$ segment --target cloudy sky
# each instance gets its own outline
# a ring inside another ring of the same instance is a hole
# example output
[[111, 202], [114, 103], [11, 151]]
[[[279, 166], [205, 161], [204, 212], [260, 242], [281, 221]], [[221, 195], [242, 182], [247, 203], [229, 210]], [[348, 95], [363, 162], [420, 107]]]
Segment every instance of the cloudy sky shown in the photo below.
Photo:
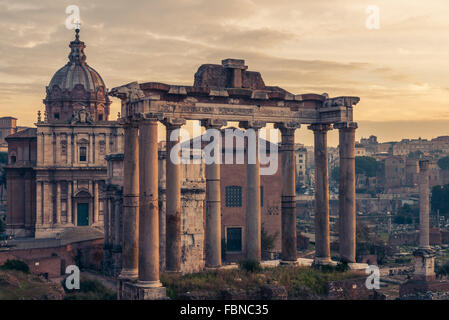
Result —
[[[218, 63], [225, 58], [244, 58], [250, 70], [260, 71], [267, 85], [278, 85], [293, 93], [326, 92], [331, 96], [356, 95], [362, 98], [356, 108], [355, 117], [359, 124], [357, 138], [374, 134], [382, 141], [420, 137], [430, 138], [449, 133], [449, 0], [316, 0], [312, 1], [294, 0], [174, 0], [108, 1], [0, 0], [0, 116], [12, 115], [19, 118], [19, 125], [31, 126], [36, 119], [36, 111], [42, 108], [45, 89], [55, 71], [67, 62], [68, 44], [74, 33], [65, 27], [66, 14], [65, 10], [68, 5], [79, 5], [81, 16], [81, 39], [86, 42], [87, 62], [101, 74], [108, 88], [132, 81], [153, 81], [191, 85], [195, 71], [202, 63]], [[366, 10], [370, 4], [379, 7], [380, 29], [369, 30], [365, 25], [369, 14]], [[298, 132], [297, 142], [312, 143], [312, 136], [305, 127]], [[114, 101], [111, 112], [114, 119], [119, 108], [119, 101]], [[330, 135], [330, 144], [336, 144], [338, 136], [335, 132]]]

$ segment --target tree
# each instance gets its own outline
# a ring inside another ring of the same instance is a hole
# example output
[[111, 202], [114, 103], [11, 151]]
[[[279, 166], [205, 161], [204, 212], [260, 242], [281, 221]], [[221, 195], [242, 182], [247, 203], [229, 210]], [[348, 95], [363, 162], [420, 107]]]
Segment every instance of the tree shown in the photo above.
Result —
[[375, 158], [370, 157], [366, 156], [355, 157], [355, 166], [356, 174], [364, 174], [369, 177], [375, 177], [377, 173], [378, 165], [378, 164]]
[[414, 209], [409, 205], [408, 204], [404, 204], [398, 211], [398, 212], [394, 217], [394, 218], [393, 222], [397, 224], [412, 224], [415, 222], [413, 221], [419, 222], [419, 212], [416, 208]]
[[277, 232], [271, 235], [264, 229], [263, 225], [262, 223], [261, 230], [261, 248], [262, 254], [264, 257], [266, 256], [274, 249], [275, 245], [276, 238], [278, 237], [279, 233], [280, 232]]
[[7, 164], [8, 160], [8, 153], [6, 152], [0, 152], [0, 163], [3, 164]]
[[335, 166], [331, 171], [331, 179], [338, 183], [339, 181], [339, 166]]
[[449, 170], [449, 156], [445, 156], [447, 157], [440, 158], [438, 161], [438, 166], [443, 170]]
[[449, 184], [447, 184], [443, 186], [435, 186], [432, 188], [431, 195], [431, 206], [433, 211], [437, 211], [438, 210], [441, 215], [445, 216], [449, 215], [449, 202], [446, 200], [449, 199]]

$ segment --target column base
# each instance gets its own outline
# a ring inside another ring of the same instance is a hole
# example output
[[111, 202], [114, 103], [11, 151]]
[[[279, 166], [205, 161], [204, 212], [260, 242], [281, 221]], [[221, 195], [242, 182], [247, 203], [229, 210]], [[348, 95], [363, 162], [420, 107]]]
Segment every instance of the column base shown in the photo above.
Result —
[[160, 281], [144, 281], [134, 282], [123, 280], [119, 280], [118, 297], [119, 300], [167, 300], [168, 298], [166, 294], [166, 288], [161, 285]]
[[138, 278], [138, 272], [137, 270], [127, 269], [122, 269], [118, 277], [118, 279], [125, 280], [134, 280]]
[[280, 260], [279, 264], [281, 265], [292, 266], [296, 266], [298, 265], [298, 261], [296, 260]]
[[415, 268], [413, 276], [413, 279], [420, 281], [430, 281], [435, 279], [434, 265], [435, 263], [435, 252], [430, 248], [420, 248], [413, 252], [415, 262], [414, 264]]
[[327, 257], [315, 257], [314, 262], [314, 264], [322, 266], [325, 265], [336, 266], [337, 264], [337, 262], [331, 260], [331, 258]]
[[348, 266], [350, 270], [364, 270], [368, 268], [369, 266], [368, 264], [364, 263], [348, 263]]
[[204, 269], [206, 271], [212, 271], [219, 270], [223, 267], [220, 265], [216, 266], [205, 266]]

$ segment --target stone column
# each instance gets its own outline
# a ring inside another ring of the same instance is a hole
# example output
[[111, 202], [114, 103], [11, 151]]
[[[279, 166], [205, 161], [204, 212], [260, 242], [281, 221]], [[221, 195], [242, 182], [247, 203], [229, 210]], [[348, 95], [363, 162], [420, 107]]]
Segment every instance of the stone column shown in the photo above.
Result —
[[332, 264], [330, 256], [330, 238], [329, 215], [329, 192], [328, 169], [327, 131], [331, 129], [330, 124], [311, 124], [308, 128], [314, 132], [314, 145], [315, 167], [315, 264]]
[[356, 209], [355, 170], [355, 131], [357, 127], [357, 123], [352, 122], [350, 123], [338, 123], [333, 126], [339, 129], [339, 156], [340, 160], [339, 173], [339, 245], [340, 259], [346, 263], [356, 263]]
[[429, 164], [429, 160], [421, 160], [419, 163], [420, 170], [419, 177], [419, 192], [420, 214], [419, 248], [414, 251], [415, 265], [414, 275], [413, 277], [415, 280], [430, 281], [435, 279], [434, 264], [435, 266], [435, 251], [431, 248], [429, 240]]
[[246, 147], [247, 160], [246, 171], [246, 185], [245, 236], [246, 258], [249, 259], [259, 261], [261, 260], [261, 209], [260, 204], [261, 200], [260, 195], [260, 173], [259, 150], [259, 129], [265, 126], [265, 122], [255, 121], [245, 122], [240, 123], [241, 127], [246, 129], [247, 140]]
[[[205, 165], [206, 185], [206, 218], [205, 245], [206, 267], [217, 267], [222, 264], [221, 257], [221, 197], [220, 174], [221, 152], [216, 154], [213, 162]], [[226, 121], [214, 119], [203, 120], [201, 125], [208, 129], [220, 129], [221, 127], [226, 125]], [[222, 141], [216, 141], [219, 145], [221, 150]]]
[[72, 224], [73, 223], [72, 216], [72, 181], [69, 181], [67, 184], [67, 222], [68, 224]]
[[419, 248], [424, 249], [430, 249], [429, 232], [429, 207], [430, 209], [429, 200], [429, 160], [423, 160], [419, 162], [420, 171], [419, 176], [419, 189], [420, 221]]
[[120, 277], [124, 279], [133, 279], [138, 277], [138, 250], [139, 246], [138, 241], [139, 219], [139, 135], [138, 126], [134, 123], [130, 122], [124, 125], [125, 142], [124, 149], [124, 173], [123, 196], [123, 232], [122, 255], [122, 268]]
[[159, 227], [158, 196], [158, 148], [157, 131], [158, 123], [157, 119], [151, 118], [147, 118], [140, 121], [140, 139], [139, 143], [140, 171], [140, 199], [139, 222], [139, 279], [138, 286], [146, 288], [151, 288], [162, 287], [159, 278]]
[[49, 227], [53, 220], [53, 212], [54, 214], [53, 205], [53, 191], [52, 184], [48, 181], [44, 181], [44, 188], [43, 195], [44, 199], [43, 208], [43, 224], [47, 227]]
[[[113, 199], [114, 215], [114, 237], [113, 241], [116, 251], [120, 251], [121, 247], [121, 242], [122, 238], [120, 236], [120, 225], [121, 227], [120, 220], [120, 202], [119, 198], [114, 195]], [[123, 260], [123, 256], [122, 254], [122, 258]]]
[[282, 188], [281, 216], [282, 222], [282, 262], [286, 263], [297, 262], [296, 225], [296, 183], [295, 179], [296, 175], [295, 166], [295, 159], [294, 136], [295, 130], [300, 127], [300, 123], [281, 123], [276, 124], [276, 128], [280, 129], [282, 137], [280, 149], [281, 155], [281, 166], [283, 183]]
[[180, 142], [180, 137], [178, 129], [185, 123], [185, 119], [166, 119], [164, 123], [166, 127], [166, 199], [166, 258], [166, 270], [178, 272], [181, 270], [181, 183], [180, 160], [180, 151], [174, 152], [173, 148]]
[[93, 220], [96, 225], [99, 223], [99, 182], [97, 181], [93, 181], [94, 191], [94, 218]]
[[42, 181], [36, 181], [36, 226], [39, 226], [43, 224], [43, 219], [42, 200]]
[[61, 184], [58, 180], [56, 183], [56, 219], [55, 224], [58, 225], [61, 223]]

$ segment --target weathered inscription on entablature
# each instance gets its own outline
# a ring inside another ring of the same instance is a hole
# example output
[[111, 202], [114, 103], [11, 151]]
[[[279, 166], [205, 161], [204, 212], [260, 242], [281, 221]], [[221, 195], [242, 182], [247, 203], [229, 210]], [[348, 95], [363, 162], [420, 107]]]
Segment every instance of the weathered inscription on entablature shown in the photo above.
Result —
[[215, 108], [211, 107], [207, 107], [187, 106], [182, 106], [178, 108], [177, 111], [183, 113], [208, 113], [213, 114]]
[[236, 108], [227, 108], [219, 107], [218, 110], [220, 114], [225, 114], [230, 115], [228, 114], [235, 115], [249, 115], [254, 113], [253, 110], [254, 109]]

